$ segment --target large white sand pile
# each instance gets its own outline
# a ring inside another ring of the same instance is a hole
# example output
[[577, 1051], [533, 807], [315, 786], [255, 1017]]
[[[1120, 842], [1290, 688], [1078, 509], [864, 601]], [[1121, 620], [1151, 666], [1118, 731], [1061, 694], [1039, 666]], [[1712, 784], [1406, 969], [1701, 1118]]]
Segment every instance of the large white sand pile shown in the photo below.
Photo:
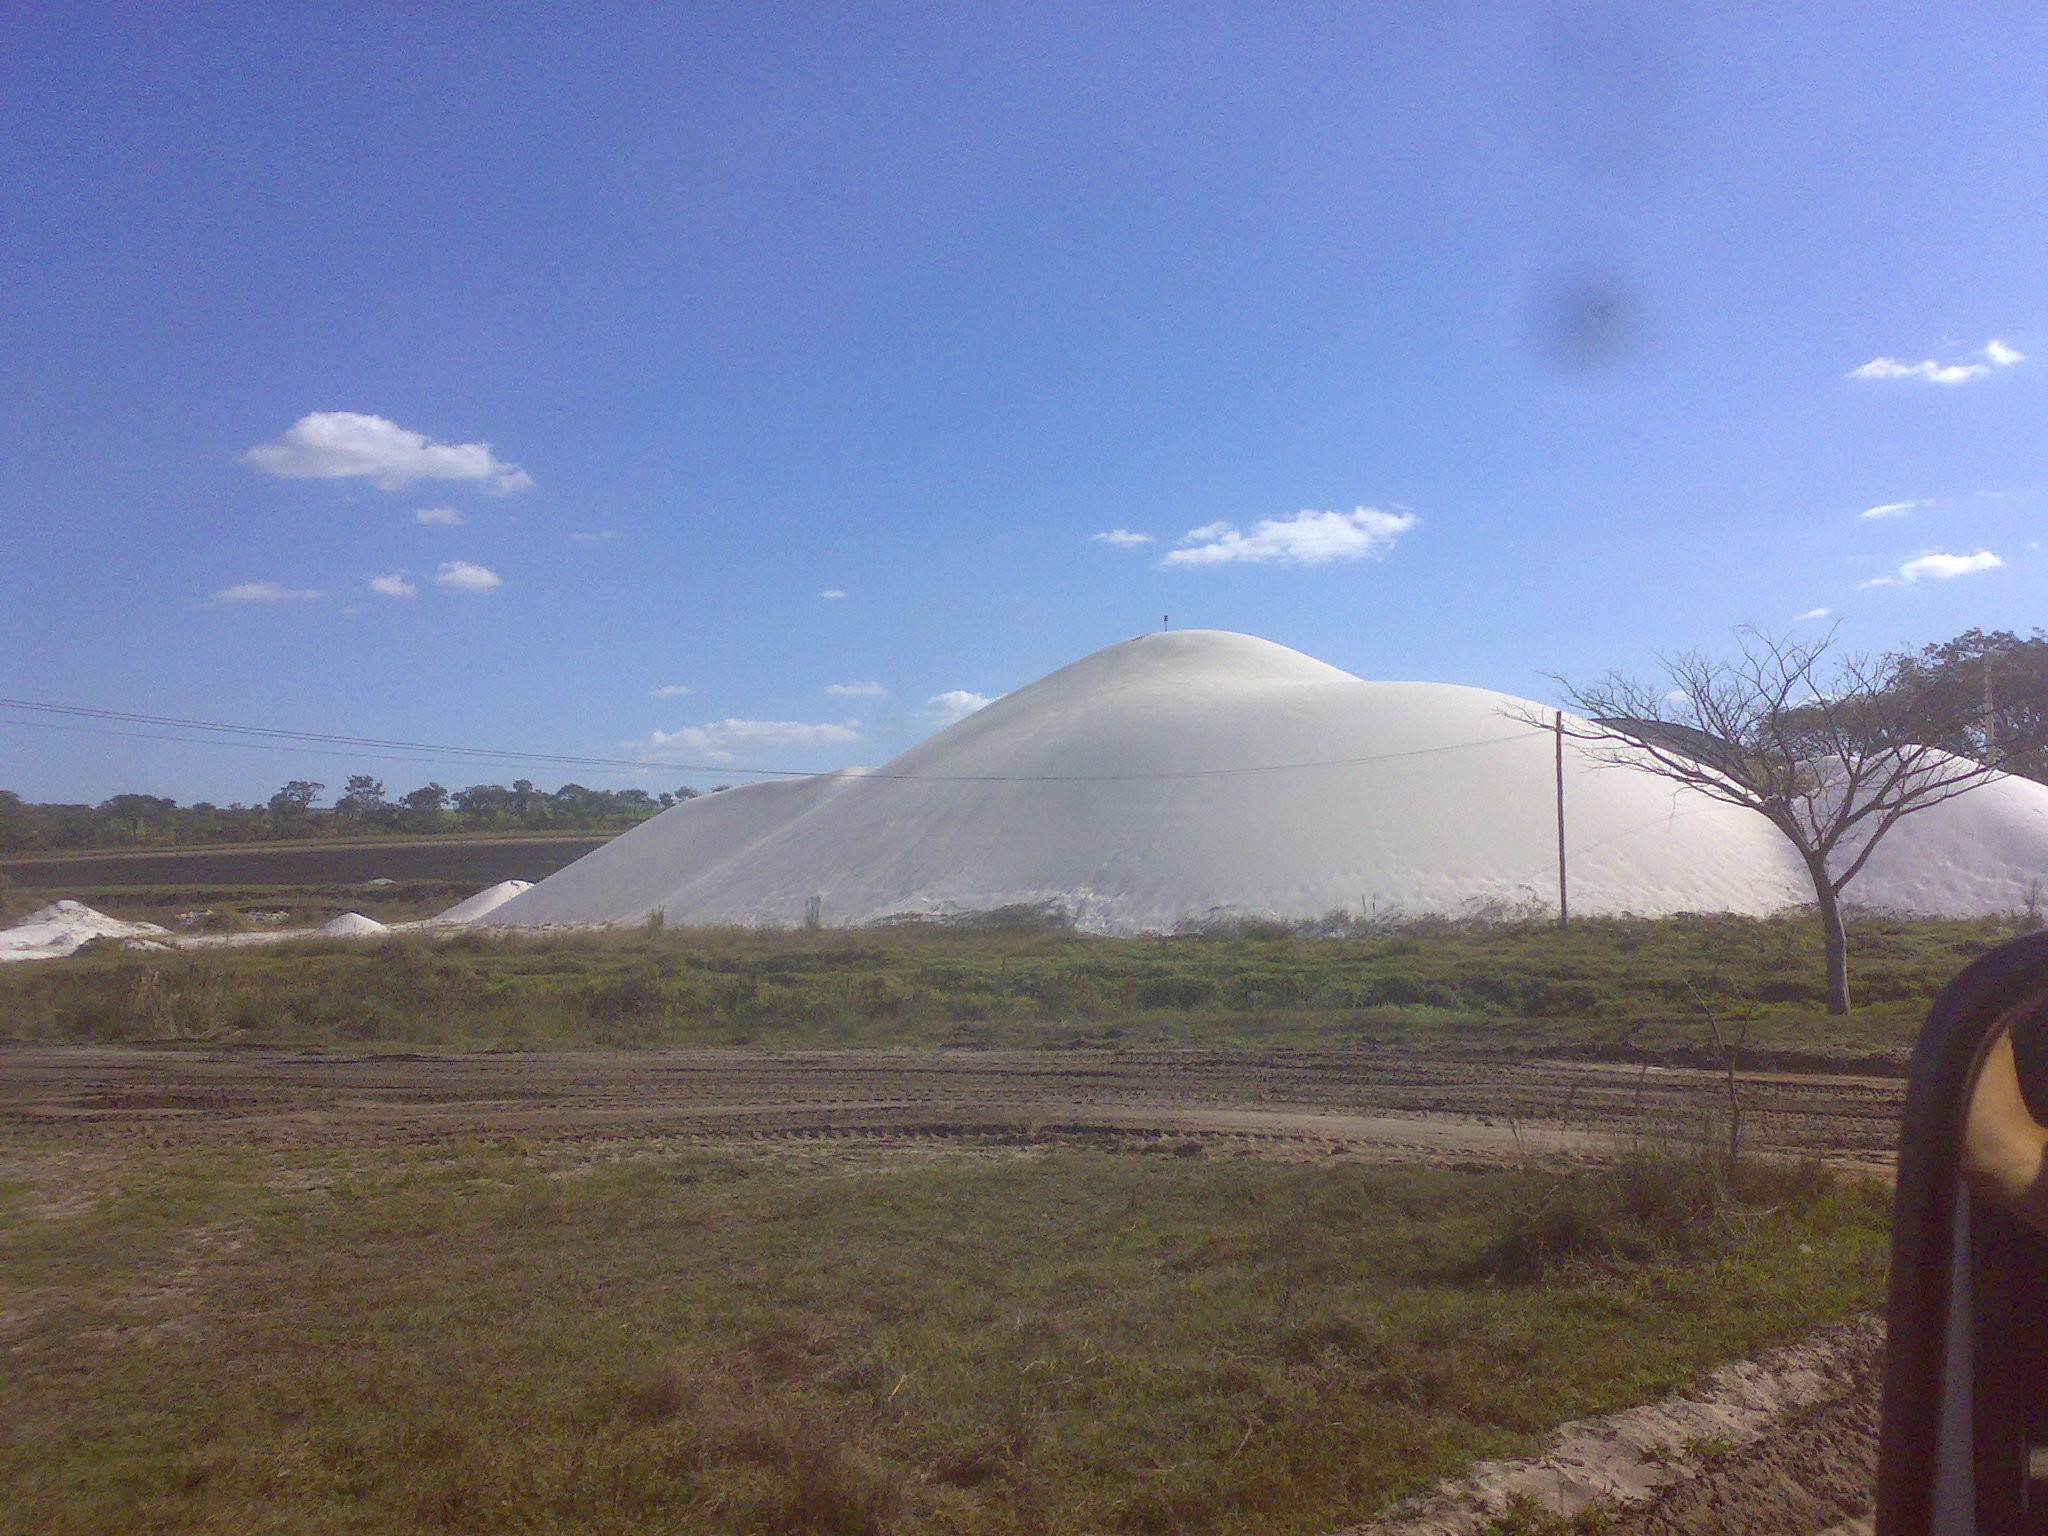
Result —
[[1862, 872], [1848, 885], [1843, 898], [1852, 904], [1902, 913], [1947, 916], [1996, 915], [2048, 906], [2048, 787], [2026, 778], [1996, 774], [1956, 797], [1911, 813], [1883, 837]]
[[388, 932], [386, 925], [359, 913], [347, 912], [335, 917], [313, 931], [317, 937], [342, 938], [370, 937]]
[[110, 917], [74, 900], [61, 900], [42, 907], [17, 924], [0, 932], [0, 963], [65, 957], [92, 940], [101, 938], [167, 940], [172, 936], [162, 926], [144, 922], [127, 922]]
[[510, 878], [475, 894], [434, 917], [430, 922], [437, 925], [470, 923], [500, 907], [515, 897], [532, 888], [533, 882]]
[[[1276, 644], [1236, 634], [1196, 631], [1147, 636], [1100, 651], [1002, 699], [877, 770], [750, 786], [688, 801], [636, 828], [483, 917], [484, 924], [634, 923], [660, 911], [670, 923], [801, 924], [813, 900], [828, 925], [1049, 903], [1096, 932], [1158, 931], [1223, 915], [1305, 920], [1340, 911], [1465, 912], [1485, 903], [1554, 904], [1556, 889], [1554, 738], [1522, 719], [1537, 707], [1502, 694], [1451, 685], [1367, 682]], [[1811, 899], [1802, 865], [1766, 821], [1631, 766], [1604, 765], [1568, 739], [1565, 793], [1571, 900], [1576, 913], [1768, 912]], [[1902, 822], [1849, 894], [1867, 905], [1954, 913], [2015, 910], [2048, 872], [2048, 788], [2008, 778]]]

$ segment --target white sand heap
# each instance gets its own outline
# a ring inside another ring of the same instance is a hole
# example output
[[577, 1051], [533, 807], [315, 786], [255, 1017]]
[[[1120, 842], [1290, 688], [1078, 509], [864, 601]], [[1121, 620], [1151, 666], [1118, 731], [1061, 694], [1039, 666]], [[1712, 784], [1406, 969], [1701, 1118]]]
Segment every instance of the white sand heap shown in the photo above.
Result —
[[434, 925], [453, 924], [468, 924], [493, 911], [520, 894], [532, 888], [533, 882], [515, 879], [509, 879], [498, 883], [469, 897], [430, 920]]
[[[879, 769], [743, 787], [678, 804], [485, 915], [485, 925], [636, 923], [658, 912], [673, 924], [859, 924], [907, 914], [961, 914], [1023, 904], [1053, 906], [1093, 932], [1156, 932], [1224, 916], [1311, 920], [1339, 911], [1470, 912], [1489, 904], [1554, 905], [1557, 886], [1555, 740], [1527, 722], [1540, 708], [1507, 695], [1447, 684], [1368, 682], [1271, 642], [1217, 631], [1154, 634], [1104, 649], [1007, 696]], [[1570, 898], [1574, 912], [1658, 914], [1697, 909], [1762, 914], [1811, 899], [1803, 868], [1781, 836], [1756, 814], [1721, 804], [1639, 767], [1605, 765], [1568, 738], [1564, 764]], [[2048, 787], [2007, 778], [1902, 822], [1849, 894], [1866, 905], [1955, 914], [2018, 909], [2048, 873]]]
[[164, 927], [146, 922], [128, 922], [116, 919], [73, 900], [61, 900], [42, 907], [17, 924], [0, 932], [0, 963], [64, 957], [97, 938], [161, 941], [172, 937]]
[[335, 917], [314, 931], [315, 937], [348, 938], [370, 937], [386, 933], [387, 926], [360, 913], [346, 912]]

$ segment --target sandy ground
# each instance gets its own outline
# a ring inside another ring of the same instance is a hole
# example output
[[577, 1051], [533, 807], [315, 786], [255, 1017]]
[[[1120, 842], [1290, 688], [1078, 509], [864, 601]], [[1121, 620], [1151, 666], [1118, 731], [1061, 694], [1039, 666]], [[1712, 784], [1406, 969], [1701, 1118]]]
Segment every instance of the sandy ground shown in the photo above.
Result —
[[1516, 1499], [1556, 1520], [1597, 1505], [1609, 1515], [1605, 1536], [1746, 1536], [1760, 1532], [1836, 1536], [1865, 1531], [1875, 1482], [1878, 1386], [1883, 1340], [1881, 1323], [1873, 1317], [1826, 1329], [1799, 1343], [1717, 1370], [1688, 1395], [1559, 1427], [1543, 1456], [1478, 1464], [1429, 1492], [1339, 1536], [1463, 1536], [1497, 1526]]
[[[1106, 1146], [1169, 1141], [1193, 1154], [1491, 1166], [1597, 1157], [1639, 1135], [1669, 1136], [1725, 1118], [1729, 1084], [1718, 1072], [1428, 1051], [995, 1053], [731, 1052], [364, 1054], [272, 1050], [0, 1047], [0, 1140], [136, 1146], [207, 1143], [374, 1147], [507, 1134], [575, 1144], [662, 1136], [709, 1144], [800, 1143], [854, 1148], [1061, 1143]], [[1563, 1428], [1545, 1458], [1479, 1467], [1401, 1522], [1370, 1529], [1409, 1536], [1474, 1530], [1518, 1490], [1563, 1513], [1597, 1497], [1617, 1509], [1614, 1536], [1855, 1530], [1868, 1505], [1875, 1455], [1877, 1331], [1867, 1323], [1716, 1374], [1690, 1396]], [[1877, 1175], [1889, 1172], [1903, 1086], [1894, 1078], [1758, 1073], [1737, 1076], [1746, 1146], [1783, 1155], [1809, 1155]], [[1710, 1454], [1666, 1454], [1688, 1442], [1716, 1447]]]

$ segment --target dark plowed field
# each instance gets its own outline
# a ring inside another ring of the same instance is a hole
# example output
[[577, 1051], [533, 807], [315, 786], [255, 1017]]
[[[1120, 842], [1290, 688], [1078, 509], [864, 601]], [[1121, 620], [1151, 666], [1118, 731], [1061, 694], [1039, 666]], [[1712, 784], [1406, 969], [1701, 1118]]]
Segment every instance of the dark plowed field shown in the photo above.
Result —
[[0, 874], [24, 888], [35, 889], [165, 886], [341, 886], [385, 877], [397, 881], [447, 881], [481, 888], [510, 878], [538, 881], [605, 843], [609, 836], [509, 839], [457, 839], [410, 842], [345, 842], [315, 847], [204, 849], [172, 852], [88, 854], [0, 860]]

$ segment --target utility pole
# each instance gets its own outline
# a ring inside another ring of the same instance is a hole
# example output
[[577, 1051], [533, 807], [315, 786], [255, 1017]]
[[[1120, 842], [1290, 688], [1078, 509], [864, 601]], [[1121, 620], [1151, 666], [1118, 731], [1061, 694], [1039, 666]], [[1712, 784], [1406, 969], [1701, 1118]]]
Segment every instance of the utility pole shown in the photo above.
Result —
[[1555, 767], [1559, 925], [1561, 931], [1567, 929], [1569, 920], [1566, 843], [1564, 756], [1564, 731], [1562, 713], [1559, 709], [1554, 716]]
[[1981, 654], [1983, 697], [1983, 725], [1985, 741], [1985, 762], [1996, 765], [1997, 760], [1997, 729], [1992, 670], [1993, 648], [1987, 642]]

